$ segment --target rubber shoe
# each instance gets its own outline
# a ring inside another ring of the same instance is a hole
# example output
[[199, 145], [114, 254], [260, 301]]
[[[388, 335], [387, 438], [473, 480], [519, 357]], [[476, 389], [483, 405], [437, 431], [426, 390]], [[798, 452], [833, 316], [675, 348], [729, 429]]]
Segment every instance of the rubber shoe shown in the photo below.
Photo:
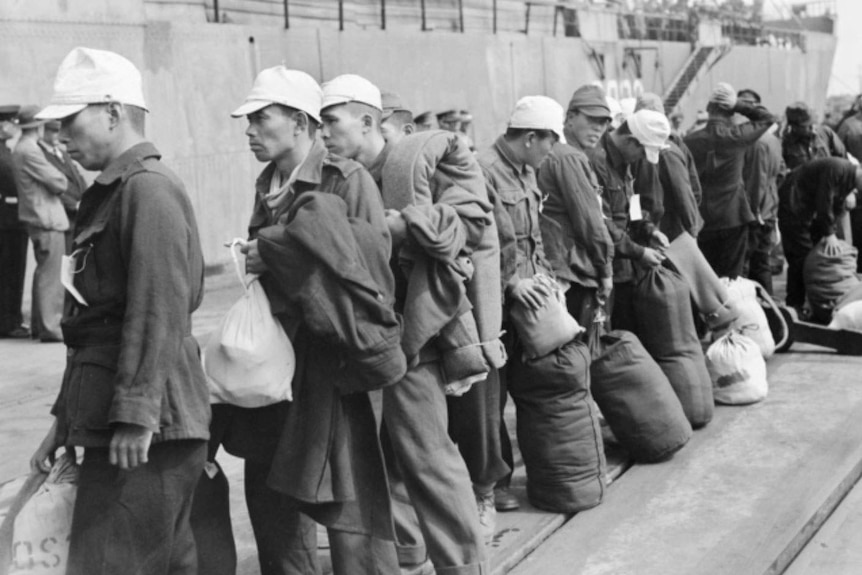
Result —
[[516, 496], [507, 488], [502, 487], [494, 489], [495, 507], [497, 511], [502, 512], [517, 510], [519, 507], [519, 502]]
[[491, 491], [486, 494], [478, 495], [476, 497], [479, 520], [482, 533], [487, 545], [492, 540], [495, 533], [496, 523], [496, 518], [495, 499], [494, 492]]

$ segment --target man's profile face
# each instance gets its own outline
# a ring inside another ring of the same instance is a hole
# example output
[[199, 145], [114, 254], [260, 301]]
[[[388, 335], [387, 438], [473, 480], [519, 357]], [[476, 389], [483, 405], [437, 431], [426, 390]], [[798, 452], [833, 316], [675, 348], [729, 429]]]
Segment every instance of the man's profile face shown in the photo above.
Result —
[[256, 159], [261, 162], [267, 162], [276, 161], [293, 151], [296, 146], [296, 136], [297, 124], [292, 113], [275, 105], [270, 105], [247, 116], [249, 126], [245, 132], [248, 138], [249, 146]]
[[44, 129], [42, 140], [50, 146], [57, 146], [59, 143], [59, 130], [53, 129], [46, 126]]
[[525, 163], [535, 169], [538, 169], [542, 162], [551, 151], [558, 139], [556, 135], [550, 135], [544, 138], [540, 138], [534, 132], [529, 141], [530, 145], [526, 154]]
[[4, 141], [9, 139], [13, 137], [18, 130], [17, 124], [15, 120], [11, 119], [0, 120], [0, 141]]
[[360, 154], [364, 140], [364, 127], [361, 115], [354, 114], [345, 103], [324, 108], [321, 113], [323, 141], [328, 151], [337, 155], [350, 159], [356, 159]]
[[110, 146], [112, 141], [111, 118], [108, 105], [89, 105], [82, 111], [67, 117], [61, 120], [60, 141], [65, 144], [67, 151], [71, 157], [87, 170], [99, 171], [105, 168], [110, 160]]
[[567, 113], [566, 122], [566, 127], [574, 137], [579, 146], [586, 149], [593, 148], [601, 138], [610, 123], [610, 119], [605, 117], [595, 117], [586, 115], [575, 110]]

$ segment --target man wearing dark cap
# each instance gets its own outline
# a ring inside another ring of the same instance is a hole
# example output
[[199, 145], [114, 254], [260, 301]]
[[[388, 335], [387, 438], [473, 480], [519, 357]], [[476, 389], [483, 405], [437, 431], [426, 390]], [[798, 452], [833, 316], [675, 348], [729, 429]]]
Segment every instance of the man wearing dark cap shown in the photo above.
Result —
[[36, 263], [33, 279], [31, 314], [31, 324], [32, 336], [44, 342], [58, 342], [63, 340], [60, 324], [63, 313], [64, 291], [61, 281], [62, 258], [65, 253], [65, 233], [70, 226], [60, 196], [66, 192], [68, 185], [68, 178], [47, 160], [38, 144], [44, 120], [38, 120], [35, 116], [41, 109], [37, 106], [25, 106], [19, 112], [18, 119], [22, 134], [13, 154], [19, 193], [19, 219], [25, 224], [33, 247]]
[[17, 132], [17, 114], [20, 107], [16, 105], [0, 106], [0, 267], [3, 271], [0, 275], [0, 337], [9, 338], [27, 338], [31, 334], [23, 324], [22, 305], [27, 248], [27, 233], [18, 216], [18, 191], [14, 171], [12, 155], [7, 143]]
[[406, 136], [415, 132], [416, 128], [413, 122], [413, 116], [409, 109], [406, 108], [400, 96], [393, 92], [382, 92], [381, 97], [383, 108], [383, 112], [381, 118], [380, 130], [386, 143], [393, 146], [399, 142]]
[[59, 141], [60, 122], [53, 120], [45, 123], [42, 137], [38, 142], [48, 162], [64, 174], [69, 182], [66, 192], [62, 194], [60, 198], [69, 221], [69, 228], [65, 234], [65, 243], [66, 253], [70, 252], [73, 237], [75, 221], [78, 209], [78, 205], [87, 186], [76, 165]]
[[[710, 98], [707, 108], [709, 119], [704, 129], [688, 134], [685, 141], [693, 155], [702, 187], [703, 197], [700, 209], [704, 224], [698, 238], [698, 244], [705, 257], [718, 275], [735, 278], [742, 274], [747, 251], [749, 224], [755, 220], [748, 202], [743, 181], [743, 169], [746, 150], [758, 140], [776, 120], [764, 107], [737, 101], [736, 91], [727, 83], [719, 83]], [[731, 121], [736, 112], [750, 119], [748, 123], [736, 125]]]
[[568, 310], [581, 325], [590, 325], [598, 298], [608, 298], [613, 286], [612, 260], [614, 253], [614, 246], [603, 218], [599, 183], [584, 150], [595, 147], [612, 119], [602, 88], [592, 85], [585, 85], [575, 91], [568, 105], [564, 127], [565, 142], [557, 142], [539, 168], [537, 182], [540, 189], [546, 197], [543, 208], [541, 226], [546, 255], [558, 280], [571, 284], [566, 293]]
[[787, 124], [782, 139], [782, 152], [787, 168], [791, 170], [813, 159], [829, 157], [846, 158], [846, 148], [836, 133], [826, 125], [814, 125], [813, 112], [805, 102], [796, 102], [786, 107], [785, 114]]

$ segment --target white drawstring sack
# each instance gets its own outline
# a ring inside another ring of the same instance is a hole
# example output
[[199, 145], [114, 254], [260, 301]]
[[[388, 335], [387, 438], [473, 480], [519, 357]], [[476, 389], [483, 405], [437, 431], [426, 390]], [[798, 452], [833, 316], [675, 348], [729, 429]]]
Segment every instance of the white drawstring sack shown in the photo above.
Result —
[[737, 331], [731, 331], [714, 342], [706, 352], [706, 363], [713, 385], [714, 402], [729, 405], [740, 405], [753, 403], [763, 400], [767, 396], [768, 388], [766, 364], [758, 346], [750, 337]]
[[862, 300], [856, 300], [837, 309], [834, 314], [831, 323], [827, 326], [831, 329], [862, 332]]
[[291, 385], [296, 365], [294, 349], [280, 322], [272, 314], [267, 296], [256, 274], [244, 274], [235, 248], [242, 240], [235, 239], [231, 244], [231, 253], [237, 274], [246, 292], [227, 312], [218, 328], [212, 333], [203, 350], [203, 367], [208, 379], [211, 403], [226, 403], [246, 408], [257, 408], [292, 399]]
[[[724, 277], [720, 279], [727, 287], [729, 299], [740, 315], [728, 326], [728, 330], [737, 330], [749, 337], [757, 344], [764, 358], [769, 359], [774, 353], [776, 345], [766, 314], [757, 297], [758, 284], [752, 280], [740, 277], [732, 280]], [[719, 336], [724, 335], [726, 331], [715, 334]]]
[[12, 551], [12, 562], [8, 572], [11, 575], [65, 575], [68, 564], [69, 542], [71, 531], [73, 512], [77, 493], [78, 467], [72, 454], [66, 453], [57, 458], [44, 482], [23, 506], [14, 519]]

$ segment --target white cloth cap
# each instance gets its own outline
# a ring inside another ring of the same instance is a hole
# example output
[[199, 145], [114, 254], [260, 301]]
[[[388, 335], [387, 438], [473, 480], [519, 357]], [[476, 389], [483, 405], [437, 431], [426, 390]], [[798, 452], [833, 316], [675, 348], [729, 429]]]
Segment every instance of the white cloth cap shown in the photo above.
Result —
[[380, 89], [368, 80], [360, 76], [352, 74], [345, 74], [336, 77], [323, 85], [323, 101], [321, 108], [353, 102], [357, 102], [368, 105], [382, 111], [383, 107]]
[[522, 98], [517, 102], [508, 122], [508, 127], [513, 128], [543, 130], [551, 130], [564, 142], [563, 128], [565, 113], [561, 105], [553, 99], [543, 96], [527, 96]]
[[244, 103], [231, 113], [231, 117], [241, 117], [246, 116], [274, 104], [280, 104], [306, 113], [320, 124], [320, 112], [323, 95], [320, 86], [309, 74], [301, 71], [288, 69], [282, 65], [262, 70], [256, 77], [251, 90]]
[[134, 64], [122, 56], [113, 52], [80, 47], [75, 47], [63, 60], [58, 70], [53, 89], [53, 94], [48, 105], [36, 117], [40, 119], [61, 119], [79, 112], [90, 104], [113, 102], [131, 105], [147, 110], [143, 94], [141, 74]]
[[723, 82], [717, 84], [708, 101], [729, 110], [733, 110], [736, 104], [737, 100], [736, 92], [730, 84]]
[[647, 161], [653, 164], [658, 164], [660, 151], [669, 147], [666, 142], [671, 132], [669, 121], [664, 114], [650, 110], [643, 109], [634, 113], [626, 120], [632, 134], [645, 149]]

